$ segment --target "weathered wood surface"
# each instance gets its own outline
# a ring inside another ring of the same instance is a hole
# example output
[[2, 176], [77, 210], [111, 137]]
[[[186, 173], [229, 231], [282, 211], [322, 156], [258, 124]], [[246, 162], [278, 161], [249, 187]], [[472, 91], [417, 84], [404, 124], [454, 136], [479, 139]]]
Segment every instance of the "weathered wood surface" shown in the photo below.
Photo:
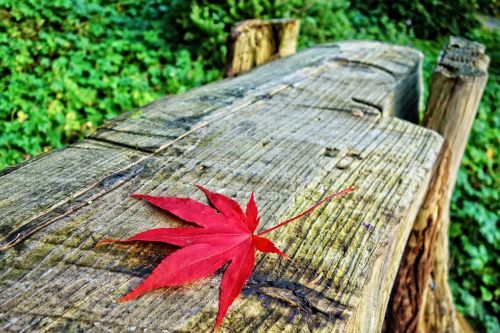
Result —
[[472, 126], [475, 117], [488, 79], [488, 68], [490, 59], [485, 53], [485, 48], [482, 44], [455, 37], [451, 37], [447, 46], [440, 55], [439, 63], [433, 75], [431, 88], [423, 125], [439, 132], [449, 144], [451, 152], [449, 171], [450, 176], [445, 196], [444, 214], [438, 231], [434, 264], [431, 272], [434, 288], [426, 288], [426, 303], [424, 316], [421, 317], [420, 327], [427, 332], [456, 332], [460, 330], [466, 331], [465, 320], [457, 320], [457, 316], [448, 282], [449, 260], [448, 232], [450, 221], [449, 214], [452, 194], [456, 181], [458, 171]]
[[224, 76], [231, 77], [246, 72], [255, 67], [276, 59], [292, 55], [296, 53], [298, 37], [299, 33], [300, 21], [293, 19], [284, 19], [262, 20], [253, 19], [239, 22], [233, 27], [228, 37], [227, 44], [227, 53], [226, 66]]
[[384, 332], [424, 332], [420, 326], [425, 306], [425, 294], [429, 285], [435, 256], [436, 243], [439, 227], [444, 214], [443, 209], [446, 199], [445, 194], [448, 186], [450, 155], [449, 147], [445, 144], [437, 162], [438, 166], [433, 175], [427, 194], [414, 222], [413, 228], [408, 239], [403, 257], [395, 280], [384, 323]]
[[273, 255], [258, 255], [256, 268], [242, 295], [235, 302], [222, 326], [224, 332], [322, 331], [327, 332], [376, 332], [380, 330], [389, 296], [408, 235], [426, 192], [434, 166], [442, 148], [442, 138], [434, 132], [389, 115], [410, 116], [416, 112], [419, 99], [418, 79], [421, 55], [411, 49], [371, 42], [347, 42], [334, 45], [317, 47], [261, 67], [246, 75], [205, 86], [182, 95], [168, 97], [113, 120], [90, 138], [69, 148], [49, 154], [11, 170], [0, 177], [0, 206], [2, 245], [0, 256], [0, 326], [3, 331], [45, 331], [56, 330], [119, 331], [134, 330], [190, 332], [210, 331], [216, 315], [220, 274], [181, 288], [164, 288], [127, 303], [114, 303], [116, 299], [138, 284], [174, 247], [156, 244], [95, 246], [96, 241], [106, 238], [124, 238], [143, 230], [160, 226], [182, 226], [181, 222], [142, 202], [128, 197], [133, 192], [203, 198], [190, 184], [198, 183], [220, 191], [243, 203], [255, 189], [264, 229], [298, 212], [335, 190], [353, 185], [359, 188], [355, 194], [328, 204], [306, 218], [273, 233], [270, 238], [293, 259], [285, 262]]
[[438, 65], [434, 73], [424, 122], [424, 126], [434, 129], [444, 136], [447, 148], [434, 177], [409, 239], [394, 287], [386, 318], [386, 332], [458, 332], [464, 324], [459, 324], [448, 283], [448, 235], [450, 202], [460, 163], [487, 79], [487, 69], [489, 61], [483, 45], [458, 38], [452, 37], [441, 53]]

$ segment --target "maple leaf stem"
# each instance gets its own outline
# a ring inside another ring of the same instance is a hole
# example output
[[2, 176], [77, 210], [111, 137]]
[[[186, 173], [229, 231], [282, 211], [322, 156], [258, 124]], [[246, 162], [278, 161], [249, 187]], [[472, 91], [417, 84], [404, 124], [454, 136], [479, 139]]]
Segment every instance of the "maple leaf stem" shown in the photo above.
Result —
[[353, 186], [346, 189], [337, 192], [333, 194], [322, 200], [313, 206], [301, 213], [296, 216], [292, 217], [292, 218], [282, 222], [277, 225], [266, 230], [258, 234], [258, 236], [261, 236], [270, 232], [289, 223], [302, 217], [310, 213], [320, 206], [324, 203], [336, 197], [342, 196], [349, 193], [355, 191], [355, 186], [354, 188]]

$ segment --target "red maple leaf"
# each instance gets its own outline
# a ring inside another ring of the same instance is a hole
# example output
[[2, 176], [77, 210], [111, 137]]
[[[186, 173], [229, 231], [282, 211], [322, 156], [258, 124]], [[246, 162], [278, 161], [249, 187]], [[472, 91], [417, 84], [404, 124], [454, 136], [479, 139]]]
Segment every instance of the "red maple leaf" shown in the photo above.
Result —
[[205, 193], [213, 208], [200, 202], [188, 198], [166, 197], [157, 197], [139, 194], [132, 194], [133, 197], [143, 199], [160, 208], [167, 211], [183, 220], [198, 225], [198, 227], [186, 228], [162, 228], [152, 229], [138, 234], [126, 240], [104, 240], [98, 243], [143, 241], [162, 242], [182, 247], [166, 257], [142, 283], [118, 301], [129, 301], [151, 290], [163, 287], [183, 285], [211, 274], [228, 262], [230, 263], [224, 273], [220, 291], [219, 309], [215, 326], [215, 330], [219, 327], [228, 309], [240, 292], [251, 275], [254, 267], [256, 250], [288, 257], [263, 235], [297, 219], [311, 212], [326, 201], [353, 191], [352, 187], [335, 193], [322, 200], [312, 207], [298, 215], [258, 234], [254, 233], [260, 221], [253, 191], [244, 213], [237, 202], [223, 195], [211, 192], [201, 186], [195, 185]]

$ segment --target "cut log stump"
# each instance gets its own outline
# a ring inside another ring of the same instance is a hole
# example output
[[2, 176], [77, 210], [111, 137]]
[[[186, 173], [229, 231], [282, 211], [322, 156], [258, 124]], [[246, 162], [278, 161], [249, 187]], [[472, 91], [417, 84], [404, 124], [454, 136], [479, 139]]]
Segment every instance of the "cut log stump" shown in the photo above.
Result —
[[221, 272], [183, 287], [159, 289], [130, 302], [118, 303], [114, 301], [139, 284], [174, 247], [156, 244], [94, 246], [98, 240], [124, 238], [150, 228], [184, 226], [182, 222], [144, 202], [130, 197], [131, 192], [204, 199], [191, 184], [198, 183], [243, 203], [254, 190], [262, 218], [261, 229], [269, 227], [305, 209], [333, 191], [351, 186], [359, 188], [354, 194], [332, 201], [303, 219], [269, 234], [270, 238], [292, 258], [287, 261], [273, 255], [258, 255], [255, 271], [246, 286], [229, 311], [221, 330], [227, 332], [379, 332], [403, 251], [441, 155], [444, 140], [435, 132], [408, 122], [418, 110], [421, 54], [412, 49], [372, 42], [347, 42], [312, 48], [262, 66], [242, 76], [201, 87], [181, 95], [170, 96], [112, 120], [85, 141], [39, 157], [4, 172], [0, 179], [0, 267], [0, 326], [3, 331], [125, 331], [210, 332], [215, 321]]
[[242, 21], [236, 24], [231, 31], [228, 37], [227, 44], [227, 55], [226, 66], [224, 76], [231, 77], [246, 72], [255, 67], [276, 59], [296, 54], [298, 36], [299, 36], [300, 21], [293, 19], [284, 19], [262, 20], [253, 19]]

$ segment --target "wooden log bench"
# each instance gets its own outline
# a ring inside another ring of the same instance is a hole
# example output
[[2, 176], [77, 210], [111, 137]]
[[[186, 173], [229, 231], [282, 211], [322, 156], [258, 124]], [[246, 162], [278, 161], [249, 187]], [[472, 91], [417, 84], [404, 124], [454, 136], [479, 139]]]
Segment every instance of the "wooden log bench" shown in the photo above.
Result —
[[43, 155], [6, 170], [0, 177], [0, 330], [7, 332], [30, 331], [102, 331], [203, 332], [212, 330], [217, 310], [221, 272], [184, 287], [159, 289], [128, 303], [114, 302], [141, 282], [164, 257], [176, 249], [172, 246], [149, 243], [129, 245], [119, 244], [95, 247], [97, 241], [108, 238], [124, 238], [150, 228], [184, 226], [182, 222], [148, 204], [130, 197], [131, 192], [189, 197], [204, 200], [192, 184], [197, 183], [231, 197], [243, 204], [254, 190], [262, 219], [260, 229], [268, 228], [314, 204], [328, 194], [353, 185], [357, 192], [329, 203], [308, 216], [268, 235], [292, 260], [269, 254], [258, 254], [254, 274], [229, 311], [220, 329], [224, 332], [380, 332], [386, 310], [408, 238], [443, 151], [443, 139], [438, 133], [412, 123], [418, 121], [422, 54], [408, 48], [372, 42], [347, 42], [315, 47], [259, 67], [242, 76], [210, 84], [181, 95], [167, 97], [111, 120], [83, 142]]

